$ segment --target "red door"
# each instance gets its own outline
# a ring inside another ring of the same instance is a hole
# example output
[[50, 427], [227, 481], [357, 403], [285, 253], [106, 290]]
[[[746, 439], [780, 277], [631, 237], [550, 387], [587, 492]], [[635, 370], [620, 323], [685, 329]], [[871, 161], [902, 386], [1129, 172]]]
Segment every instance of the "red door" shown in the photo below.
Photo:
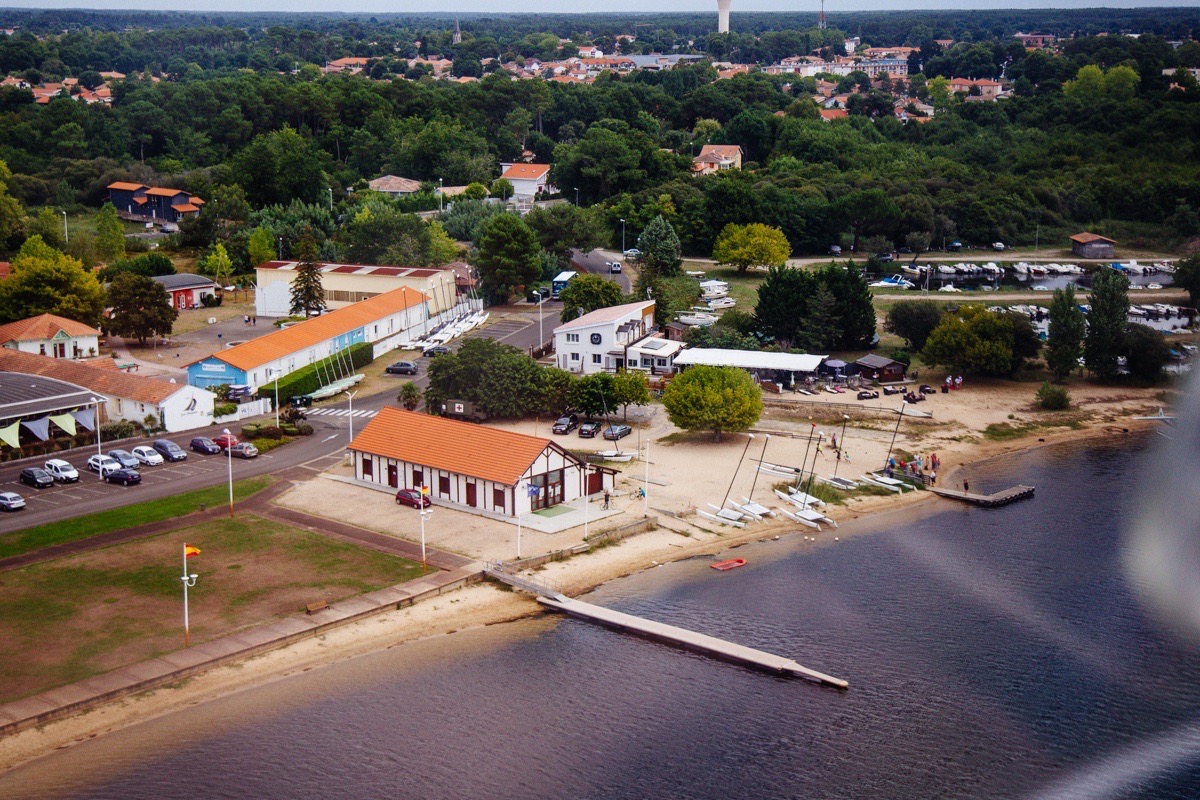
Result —
[[470, 481], [466, 483], [466, 504], [474, 508], [477, 504], [477, 486], [475, 482]]
[[603, 473], [598, 470], [587, 474], [587, 494], [593, 495], [603, 491]]
[[398, 469], [396, 464], [388, 464], [388, 485], [394, 488], [398, 488]]

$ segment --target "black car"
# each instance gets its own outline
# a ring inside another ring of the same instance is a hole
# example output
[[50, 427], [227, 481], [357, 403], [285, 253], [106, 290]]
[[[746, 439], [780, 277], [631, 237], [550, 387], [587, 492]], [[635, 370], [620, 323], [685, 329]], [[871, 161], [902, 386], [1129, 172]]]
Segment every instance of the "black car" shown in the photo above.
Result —
[[121, 468], [110, 472], [103, 477], [110, 483], [118, 483], [124, 486], [141, 483], [141, 474], [135, 470], [125, 468]]
[[581, 424], [578, 430], [578, 436], [582, 438], [594, 438], [600, 431], [602, 427], [601, 423], [588, 421]]
[[603, 438], [609, 440], [616, 441], [632, 433], [632, 429], [630, 426], [621, 424], [613, 424], [604, 429]]
[[408, 361], [399, 361], [388, 366], [384, 371], [389, 374], [401, 374], [416, 375], [419, 369], [415, 363]]
[[552, 427], [552, 432], [556, 434], [566, 434], [577, 427], [578, 421], [575, 414], [568, 414], [556, 420]]
[[423, 357], [433, 357], [444, 354], [447, 354], [451, 352], [450, 348], [443, 345], [439, 345], [423, 350]]
[[207, 437], [195, 437], [190, 441], [190, 446], [193, 451], [199, 452], [205, 454], [219, 454], [221, 450], [220, 446], [216, 444], [213, 440]]
[[38, 489], [44, 488], [54, 485], [54, 480], [50, 473], [39, 467], [26, 467], [21, 472], [19, 478], [21, 482]]
[[187, 453], [174, 442], [167, 440], [156, 440], [152, 443], [152, 447], [164, 457], [168, 461], [174, 462], [183, 461], [187, 459]]

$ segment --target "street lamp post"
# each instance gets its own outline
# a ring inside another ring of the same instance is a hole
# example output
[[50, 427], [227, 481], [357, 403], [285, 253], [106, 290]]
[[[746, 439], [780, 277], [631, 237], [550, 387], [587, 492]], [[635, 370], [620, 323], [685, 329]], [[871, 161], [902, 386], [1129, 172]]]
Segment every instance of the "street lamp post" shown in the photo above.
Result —
[[67, 219], [67, 213], [65, 210], [61, 212], [63, 216], [64, 222], [64, 243], [69, 243], [69, 235]]
[[332, 214], [333, 208], [333, 193], [331, 187], [326, 187], [329, 195], [329, 206]]
[[98, 456], [102, 455], [101, 442], [101, 432], [99, 414], [101, 398], [93, 397], [90, 400], [95, 404], [94, 408], [95, 414], [95, 423], [97, 446], [97, 454]]
[[540, 291], [538, 304], [539, 308], [539, 341], [538, 345], [540, 349], [544, 344], [543, 324], [544, 310], [543, 306], [545, 298], [541, 296]]
[[185, 630], [185, 646], [190, 647], [190, 629], [189, 616], [188, 589], [195, 586], [198, 576], [197, 574], [193, 573], [189, 575], [187, 567], [188, 547], [184, 542], [183, 549], [183, 572], [181, 578], [183, 589], [183, 618]]
[[421, 487], [418, 512], [420, 519], [421, 543], [421, 559], [423, 574], [427, 568], [426, 553], [425, 523], [428, 517], [432, 516], [432, 509], [424, 506], [425, 501], [427, 497], [427, 488], [423, 484]]
[[[232, 465], [233, 459], [231, 450], [232, 444], [227, 437], [226, 444], [225, 453], [228, 463], [228, 486], [229, 508], [230, 518], [234, 518], [234, 500], [232, 480]], [[226, 437], [232, 436], [231, 431], [227, 428], [222, 431]]]
[[625, 244], [626, 244], [625, 233], [625, 226], [626, 220], [621, 217], [620, 221], [622, 228], [622, 255], [624, 255], [626, 249]]
[[278, 386], [279, 374], [279, 370], [275, 369], [270, 369], [270, 372], [274, 374], [275, 413], [275, 424], [277, 428], [280, 427], [279, 404]]
[[439, 198], [439, 212], [443, 211], [443, 195], [444, 183], [442, 178], [439, 178], [439, 188], [438, 192]]
[[343, 393], [347, 395], [349, 399], [349, 412], [348, 416], [349, 424], [349, 441], [353, 442], [353, 407], [352, 403], [355, 392], [344, 391]]
[[278, 259], [282, 261], [282, 236], [277, 236], [277, 253]]
[[575, 204], [578, 208], [579, 204], [579, 189], [580, 188], [576, 187], [574, 188], [575, 194]]

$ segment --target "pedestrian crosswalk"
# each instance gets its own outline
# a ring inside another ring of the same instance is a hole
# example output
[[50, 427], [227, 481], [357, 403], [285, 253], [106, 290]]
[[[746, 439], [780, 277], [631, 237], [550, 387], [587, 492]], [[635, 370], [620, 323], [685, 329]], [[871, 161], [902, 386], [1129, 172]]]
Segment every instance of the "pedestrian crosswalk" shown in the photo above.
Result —
[[329, 408], [306, 409], [306, 416], [331, 416], [338, 417], [371, 418], [376, 416], [378, 412], [374, 410], [359, 410], [352, 413], [347, 409]]

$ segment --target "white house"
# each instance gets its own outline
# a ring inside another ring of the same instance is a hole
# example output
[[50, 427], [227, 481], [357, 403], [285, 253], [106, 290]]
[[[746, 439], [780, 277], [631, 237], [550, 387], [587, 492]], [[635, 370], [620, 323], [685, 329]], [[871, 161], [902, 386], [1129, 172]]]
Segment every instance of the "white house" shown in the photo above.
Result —
[[170, 432], [184, 431], [212, 425], [216, 395], [207, 390], [181, 383], [122, 372], [109, 358], [90, 363], [61, 360], [15, 351], [0, 351], [0, 371], [46, 377], [84, 387], [102, 400], [101, 421], [126, 421], [143, 423], [148, 416], [157, 419], [160, 425]]
[[86, 324], [52, 314], [46, 313], [37, 316], [0, 325], [0, 347], [58, 359], [74, 359], [95, 357], [98, 353], [100, 331]]
[[[446, 268], [424, 268], [328, 263], [322, 263], [320, 267], [322, 287], [327, 310], [333, 311], [405, 286], [428, 296], [431, 316], [453, 307], [457, 301], [456, 276], [453, 270]], [[280, 317], [289, 315], [292, 301], [292, 282], [297, 275], [298, 261], [270, 261], [256, 267], [255, 310], [259, 317]]]
[[531, 198], [542, 193], [557, 193], [557, 188], [552, 185], [549, 178], [550, 166], [545, 164], [506, 163], [501, 165], [503, 171], [500, 177], [509, 181], [514, 186], [514, 196], [519, 197]]
[[590, 495], [612, 488], [613, 471], [589, 466], [549, 439], [384, 406], [349, 445], [356, 480], [366, 484], [393, 489], [427, 487], [430, 499], [472, 511], [512, 517], [578, 499], [585, 491]]
[[[605, 371], [612, 372], [627, 367], [642, 368], [643, 358], [653, 359], [651, 366], [654, 372], [672, 371], [674, 353], [683, 345], [653, 335], [655, 301], [641, 301], [634, 303], [598, 309], [554, 329], [555, 350], [558, 367], [578, 374], [590, 374]], [[665, 352], [666, 365], [657, 365], [657, 352]], [[650, 342], [650, 338], [665, 342], [666, 346]]]

